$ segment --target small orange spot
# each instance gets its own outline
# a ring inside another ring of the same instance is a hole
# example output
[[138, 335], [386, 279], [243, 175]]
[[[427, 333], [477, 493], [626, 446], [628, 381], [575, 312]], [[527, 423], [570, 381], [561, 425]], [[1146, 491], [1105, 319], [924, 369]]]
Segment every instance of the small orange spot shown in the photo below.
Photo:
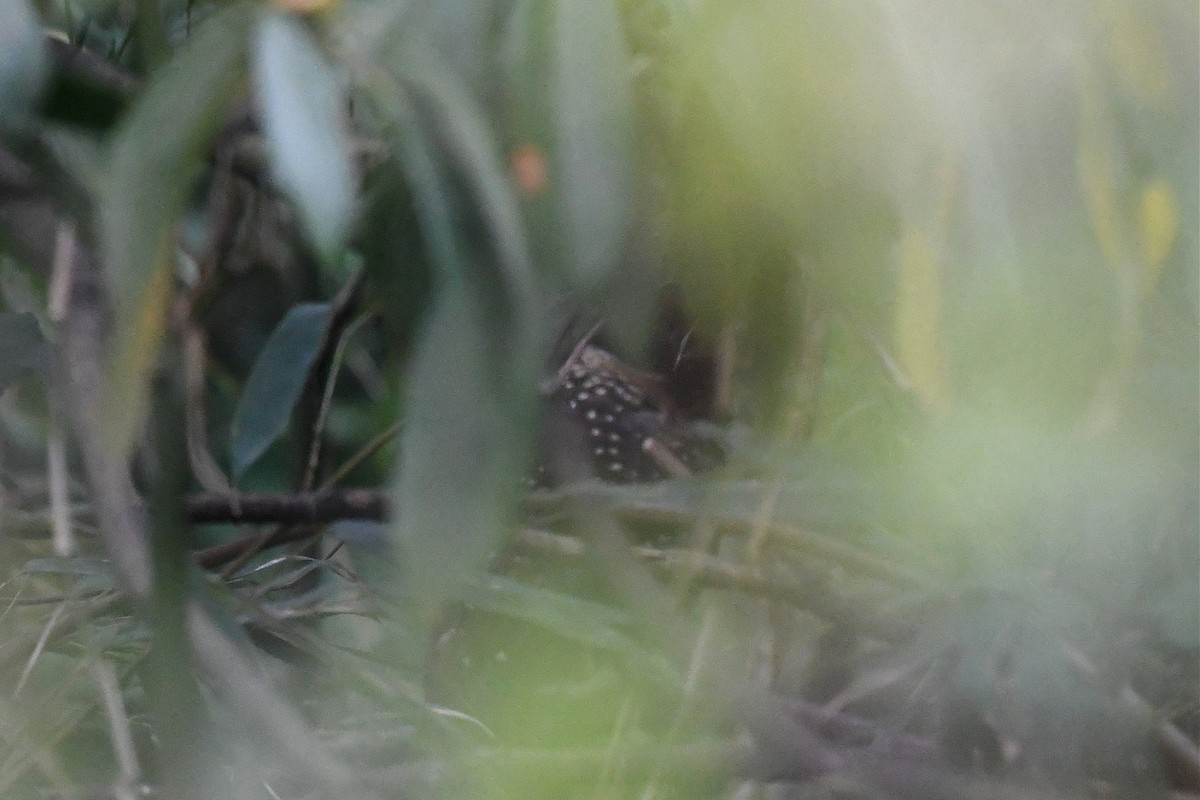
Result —
[[509, 166], [512, 178], [520, 194], [526, 198], [536, 197], [546, 189], [549, 179], [548, 170], [545, 158], [540, 148], [532, 143], [526, 143], [510, 151]]

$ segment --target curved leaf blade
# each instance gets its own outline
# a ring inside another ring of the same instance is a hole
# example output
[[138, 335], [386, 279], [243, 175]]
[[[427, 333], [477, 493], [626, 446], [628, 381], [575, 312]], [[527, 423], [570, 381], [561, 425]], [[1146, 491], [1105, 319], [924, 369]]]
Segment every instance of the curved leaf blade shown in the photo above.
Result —
[[537, 334], [540, 296], [534, 271], [529, 243], [517, 198], [501, 164], [495, 144], [496, 137], [483, 112], [462, 82], [455, 80], [435, 54], [414, 45], [409, 50], [402, 77], [419, 103], [420, 129], [415, 135], [438, 142], [444, 157], [468, 182], [474, 209], [486, 225], [498, 270], [487, 270], [487, 262], [475, 265], [479, 279], [496, 283], [502, 294], [494, 299], [500, 304], [506, 304], [517, 324], [506, 339], [511, 345], [510, 352], [520, 356], [533, 356], [532, 340]]
[[565, 639], [612, 652], [624, 658], [632, 669], [665, 689], [676, 690], [682, 681], [678, 671], [661, 655], [639, 643], [626, 631], [633, 626], [632, 615], [622, 609], [520, 582], [504, 576], [489, 575], [485, 581], [467, 591], [462, 599], [465, 605], [536, 625]]
[[240, 32], [248, 22], [249, 7], [238, 5], [205, 21], [182, 50], [155, 75], [111, 140], [110, 166], [98, 199], [99, 239], [109, 272], [116, 314], [113, 347], [102, 400], [111, 445], [125, 451], [141, 416], [148, 378], [165, 325], [165, 316], [171, 288], [170, 258], [173, 227], [203, 163], [203, 156], [237, 87], [245, 44]]
[[45, 369], [48, 363], [48, 345], [43, 336], [36, 318], [32, 313], [0, 313], [0, 394], [22, 373], [35, 370], [40, 371]]
[[631, 67], [621, 31], [618, 11], [614, 2], [579, 3], [568, 0], [532, 0], [517, 6], [509, 32], [507, 69], [512, 102], [513, 168], [521, 169], [522, 163], [533, 163], [545, 176], [533, 181], [517, 178], [526, 197], [526, 210], [541, 246], [540, 258], [573, 284], [586, 289], [603, 283], [619, 261], [630, 228], [634, 187], [633, 110], [630, 85]]
[[26, 122], [36, 106], [46, 82], [48, 72], [43, 46], [39, 20], [27, 0], [0, 0], [0, 128], [20, 126]]
[[553, 113], [561, 211], [576, 279], [586, 286], [605, 277], [618, 260], [631, 218], [633, 182], [632, 165], [632, 105], [629, 83], [630, 70], [615, 2], [570, 2], [558, 2], [553, 40], [557, 45]]
[[[391, 110], [392, 146], [414, 193], [419, 224], [438, 276], [438, 289], [406, 378], [404, 433], [393, 491], [397, 516], [393, 525], [405, 593], [431, 614], [445, 599], [458, 596], [483, 575], [489, 559], [515, 519], [517, 491], [527, 465], [538, 355], [536, 288], [517, 205], [494, 153], [494, 140], [469, 96], [451, 81], [433, 77], [410, 59], [402, 71], [407, 83], [376, 84], [378, 109]], [[490, 234], [490, 258], [480, 258], [477, 231], [481, 223]]]
[[520, 419], [498, 391], [492, 379], [492, 334], [472, 294], [461, 285], [443, 289], [428, 321], [409, 374], [404, 433], [395, 491], [401, 560], [406, 589], [429, 611], [481, 576], [498, 543], [511, 528], [525, 451]]
[[332, 315], [332, 307], [326, 303], [306, 303], [293, 307], [271, 334], [254, 365], [236, 409], [231, 431], [230, 451], [231, 469], [235, 480], [239, 479], [246, 471], [286, 429], [327, 335]]
[[255, 82], [262, 105], [267, 146], [276, 180], [297, 208], [306, 233], [319, 256], [328, 263], [342, 246], [353, 213], [355, 177], [350, 160], [350, 144], [345, 115], [344, 101], [333, 72], [312, 37], [300, 22], [290, 15], [272, 14], [263, 19], [256, 32]]

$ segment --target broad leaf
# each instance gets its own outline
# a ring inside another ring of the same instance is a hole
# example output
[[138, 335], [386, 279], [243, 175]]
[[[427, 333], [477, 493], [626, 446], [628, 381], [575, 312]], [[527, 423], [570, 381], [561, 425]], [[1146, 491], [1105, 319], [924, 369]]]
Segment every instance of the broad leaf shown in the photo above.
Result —
[[32, 114], [43, 90], [47, 74], [40, 22], [27, 0], [0, 0], [0, 128], [23, 125]]
[[[421, 105], [416, 107], [423, 126], [419, 134], [423, 139], [436, 141], [453, 168], [455, 176], [461, 175], [467, 184], [472, 208], [467, 214], [477, 215], [486, 227], [494, 257], [471, 265], [475, 270], [474, 279], [495, 285], [498, 293], [488, 299], [487, 310], [492, 313], [500, 311], [514, 327], [505, 340], [514, 356], [528, 358], [535, 356], [531, 338], [536, 335], [539, 300], [527, 236], [516, 197], [499, 160], [495, 145], [496, 135], [466, 87], [447, 73], [446, 66], [431, 51], [412, 45], [407, 50], [408, 56], [401, 66], [403, 79]], [[473, 225], [475, 220], [462, 219], [455, 223]], [[497, 270], [489, 266], [494, 260]]]
[[554, 156], [551, 167], [560, 176], [557, 185], [561, 220], [568, 235], [568, 253], [577, 280], [585, 285], [605, 277], [620, 257], [631, 216], [632, 174], [632, 111], [629, 84], [631, 66], [625, 49], [615, 1], [584, 3], [568, 1], [558, 3], [552, 40], [556, 44], [553, 88]]
[[608, 0], [588, 4], [563, 0], [532, 0], [517, 7], [509, 32], [508, 75], [513, 100], [511, 113], [512, 164], [516, 180], [527, 199], [527, 211], [542, 247], [539, 256], [577, 286], [592, 287], [604, 280], [620, 259], [629, 229], [633, 188], [633, 116], [630, 89], [631, 65], [622, 36], [616, 4]]
[[681, 682], [679, 674], [666, 659], [635, 642], [622, 628], [632, 626], [632, 615], [613, 607], [518, 582], [506, 577], [493, 575], [464, 594], [463, 601], [466, 605], [535, 624], [568, 640], [613, 652], [623, 657], [634, 671], [663, 687], [676, 688]]
[[[398, 547], [407, 592], [429, 611], [479, 578], [496, 546], [512, 526], [517, 489], [527, 463], [530, 415], [534, 403], [538, 357], [535, 288], [515, 202], [498, 167], [485, 124], [469, 95], [448, 82], [419, 70], [405, 72], [423, 102], [418, 116], [402, 83], [389, 86], [396, 94], [377, 95], [379, 110], [392, 109], [393, 146], [414, 193], [419, 223], [439, 280], [435, 299], [406, 379], [405, 427], [395, 488]], [[476, 231], [481, 222], [490, 233], [491, 252], [480, 255]], [[439, 135], [440, 151], [433, 146], [430, 129]], [[451, 164], [438, 160], [444, 152]]]
[[521, 426], [512, 406], [503, 400], [494, 381], [494, 332], [488, 327], [478, 302], [461, 283], [444, 287], [427, 324], [407, 379], [409, 387], [398, 477], [396, 484], [396, 520], [406, 590], [429, 611], [481, 576], [492, 553], [512, 525], [515, 496], [525, 458]]
[[342, 246], [353, 211], [355, 178], [352, 169], [344, 99], [333, 72], [305, 27], [291, 15], [273, 14], [265, 17], [257, 29], [255, 71], [256, 86], [262, 106], [267, 145], [276, 180], [297, 208], [305, 230], [316, 251], [328, 262]]
[[114, 344], [102, 401], [111, 445], [124, 451], [141, 416], [149, 371], [153, 365], [165, 324], [165, 314], [171, 291], [171, 257], [174, 225], [202, 167], [205, 154], [237, 86], [245, 47], [242, 33], [251, 17], [247, 6], [238, 5], [205, 21], [181, 50], [154, 77], [119, 128], [111, 144], [110, 169], [98, 200], [99, 236], [109, 272], [116, 307]]
[[48, 346], [42, 335], [36, 318], [30, 313], [0, 313], [0, 392], [4, 391], [10, 383], [22, 373], [31, 370], [42, 370], [48, 362]]
[[328, 332], [332, 311], [330, 305], [312, 303], [295, 306], [277, 326], [259, 354], [236, 410], [232, 426], [230, 448], [231, 468], [236, 481], [286, 429]]

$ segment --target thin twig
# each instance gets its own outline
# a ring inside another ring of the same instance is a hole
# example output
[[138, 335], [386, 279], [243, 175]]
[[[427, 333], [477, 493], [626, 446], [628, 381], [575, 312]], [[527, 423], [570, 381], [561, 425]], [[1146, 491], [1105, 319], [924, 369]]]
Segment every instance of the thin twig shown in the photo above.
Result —
[[[756, 596], [804, 610], [820, 619], [835, 620], [881, 641], [904, 641], [912, 636], [911, 624], [898, 619], [862, 613], [852, 603], [842, 600], [819, 580], [808, 576], [797, 578], [781, 573], [765, 574], [762, 568], [743, 566], [697, 550], [640, 546], [632, 548], [632, 553], [656, 571], [668, 575], [687, 576], [690, 581], [710, 589], [734, 591], [747, 595]], [[515, 541], [518, 547], [529, 552], [563, 558], [579, 558], [585, 556], [585, 545], [580, 539], [533, 528], [524, 528]]]
[[[313, 493], [252, 493], [238, 495], [237, 499], [225, 495], [206, 493], [189, 496], [185, 503], [188, 518], [194, 523], [228, 522], [233, 523], [307, 523], [318, 524], [350, 519], [384, 521], [388, 515], [388, 493], [382, 490], [362, 489], [331, 489]], [[767, 527], [771, 543], [842, 564], [857, 573], [909, 588], [928, 589], [932, 580], [916, 572], [888, 562], [851, 545], [789, 525], [776, 522]], [[607, 509], [623, 521], [683, 526], [696, 523], [697, 513], [670, 508], [630, 504]], [[713, 523], [723, 532], [746, 535], [753, 527], [753, 522], [739, 517], [713, 516]], [[564, 494], [530, 496], [530, 505], [552, 507], [561, 501]], [[225, 562], [215, 554], [231, 545], [225, 544], [197, 554]], [[276, 537], [271, 542], [280, 543], [283, 539]]]
[[66, 314], [72, 281], [73, 268], [76, 252], [76, 238], [73, 222], [63, 221], [57, 226], [50, 284], [48, 293], [47, 312], [49, 319], [55, 323], [61, 322]]
[[186, 447], [190, 467], [197, 482], [208, 491], [228, 493], [236, 502], [236, 496], [232, 483], [214, 458], [208, 445], [208, 434], [206, 416], [205, 385], [206, 381], [205, 370], [207, 359], [205, 335], [202, 329], [192, 321], [184, 322], [183, 339], [183, 358], [184, 362]]
[[63, 557], [70, 557], [76, 551], [76, 544], [72, 530], [72, 516], [69, 497], [69, 481], [66, 448], [66, 438], [61, 413], [57, 408], [57, 404], [52, 404], [50, 426], [47, 445], [47, 479], [52, 527], [52, 540], [55, 553]]
[[301, 491], [309, 491], [314, 487], [321, 453], [323, 433], [343, 355], [350, 338], [367, 317], [362, 315], [355, 320], [351, 317], [359, 289], [362, 283], [363, 271], [357, 268], [348, 278], [331, 303], [331, 319], [310, 376], [308, 389], [323, 388], [312, 418], [308, 451], [298, 487]]
[[79, 626], [106, 611], [121, 601], [122, 595], [118, 592], [107, 592], [88, 602], [78, 604], [69, 611], [65, 611], [36, 634], [28, 633], [11, 637], [0, 643], [0, 665], [7, 664], [12, 660], [29, 652], [31, 648], [43, 648], [68, 634]]
[[370, 313], [361, 315], [349, 323], [339, 336], [333, 354], [316, 420], [313, 427], [313, 438], [301, 488], [310, 489], [315, 483], [321, 449], [321, 439], [332, 403], [334, 391], [348, 344], [355, 333], [370, 317]]
[[15, 687], [12, 695], [14, 699], [18, 696], [49, 640], [59, 619], [68, 605], [65, 601], [55, 608], [47, 622], [43, 627], [35, 645], [31, 651]]
[[141, 774], [129, 720], [116, 674], [111, 664], [103, 659], [93, 664], [92, 673], [101, 693], [106, 714], [109, 720], [112, 743], [115, 757], [121, 773], [114, 787], [114, 794], [122, 800], [131, 800], [135, 797], [134, 786]]
[[[1181, 771], [1187, 775], [1188, 786], [1200, 786], [1200, 745], [1194, 742], [1169, 719], [1159, 719], [1154, 730], [1159, 744]], [[1087, 655], [1074, 645], [1064, 641], [1061, 646], [1064, 653], [1078, 675], [1099, 690], [1104, 690], [1099, 670]], [[1156, 720], [1157, 714], [1153, 706], [1128, 684], [1120, 689], [1117, 699], [1120, 704], [1148, 720]]]
[[347, 478], [351, 473], [393, 440], [401, 429], [401, 423], [394, 423], [382, 432], [371, 439], [334, 471], [320, 486], [320, 492], [327, 492]]
[[693, 474], [689, 468], [664, 445], [653, 436], [646, 436], [642, 442], [641, 448], [666, 475], [678, 478], [687, 477]]
[[218, 522], [243, 524], [280, 523], [306, 523], [317, 524], [349, 519], [383, 521], [386, 517], [387, 494], [384, 490], [362, 489], [329, 489], [324, 491], [293, 493], [243, 493], [234, 498], [228, 495], [213, 493], [194, 494], [185, 499], [185, 507], [188, 518], [198, 524]]

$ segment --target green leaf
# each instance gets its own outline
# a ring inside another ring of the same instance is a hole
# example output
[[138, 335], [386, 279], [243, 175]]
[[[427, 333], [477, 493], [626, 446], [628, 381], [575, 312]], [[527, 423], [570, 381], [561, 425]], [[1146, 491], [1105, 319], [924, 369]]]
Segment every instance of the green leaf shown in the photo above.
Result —
[[55, 576], [61, 579], [69, 594], [77, 597], [89, 593], [113, 590], [117, 588], [118, 581], [112, 563], [107, 560], [73, 556], [68, 558], [56, 557], [31, 559], [24, 564], [21, 570], [23, 574], [33, 576]]
[[236, 481], [285, 430], [328, 333], [332, 310], [329, 304], [308, 303], [295, 306], [277, 326], [264, 346], [251, 372], [235, 412], [231, 433], [230, 453], [232, 473]]
[[443, 287], [429, 319], [409, 373], [404, 435], [395, 490], [397, 526], [405, 589], [429, 611], [481, 576], [497, 545], [512, 527], [516, 493], [526, 458], [520, 419], [498, 391], [493, 378], [494, 336], [475, 297], [460, 282]]
[[[1156, 597], [1149, 605], [1149, 613], [1154, 618], [1167, 641], [1181, 649], [1195, 650], [1200, 647], [1200, 628], [1197, 611], [1200, 606], [1200, 590], [1194, 580], [1179, 579], [1156, 588]], [[1196, 564], [1192, 563], [1193, 575]]]
[[33, 113], [42, 93], [48, 72], [43, 46], [40, 22], [27, 0], [0, 0], [0, 128], [18, 127], [24, 124]]
[[[428, 66], [438, 63], [426, 53], [411, 54], [401, 69], [408, 84], [380, 80], [369, 85], [373, 110], [383, 114], [393, 147], [415, 196], [414, 209], [437, 276], [434, 299], [406, 379], [405, 428], [394, 492], [397, 511], [395, 525], [405, 589], [428, 612], [478, 579], [515, 517], [516, 494], [527, 465], [539, 353], [537, 292], [516, 204], [494, 154], [494, 139], [466, 90]], [[480, 226], [488, 233], [488, 251], [480, 253]]]
[[42, 335], [36, 317], [30, 313], [0, 313], [0, 394], [22, 373], [31, 370], [43, 370], [48, 362], [48, 346]]
[[544, 191], [526, 185], [527, 211], [541, 248], [539, 256], [579, 287], [593, 287], [608, 277], [620, 258], [630, 226], [633, 188], [633, 114], [630, 88], [631, 66], [621, 31], [617, 5], [609, 0], [584, 4], [567, 0], [535, 0], [520, 5], [513, 17], [508, 44], [508, 68], [512, 106], [513, 158], [540, 159], [548, 180]]
[[171, 246], [176, 222], [240, 78], [245, 45], [243, 33], [250, 21], [250, 8], [238, 4], [200, 24], [189, 42], [156, 74], [117, 131], [111, 144], [110, 167], [98, 200], [99, 237], [111, 281], [116, 313], [113, 348], [102, 400], [111, 446], [125, 451], [138, 424], [145, 399], [146, 383], [164, 330], [166, 309], [171, 293]]
[[[462, 83], [456, 80], [433, 52], [414, 44], [406, 49], [406, 57], [401, 66], [402, 78], [420, 104], [418, 108], [421, 127], [409, 135], [437, 142], [443, 155], [464, 179], [474, 204], [472, 209], [485, 224], [493, 257], [475, 265], [477, 278], [495, 284], [496, 293], [488, 302], [489, 311], [501, 309], [514, 315], [507, 320], [514, 326], [506, 340], [511, 345], [510, 352], [527, 358], [536, 354], [532, 343], [538, 329], [539, 296], [526, 233], [517, 199], [498, 157], [495, 134], [478, 105]], [[465, 206], [465, 198], [456, 198], [449, 206]], [[467, 220], [455, 219], [454, 224], [463, 225]], [[489, 265], [494, 259], [497, 268], [494, 272]]]
[[355, 174], [352, 167], [344, 99], [333, 71], [324, 58], [311, 34], [294, 16], [273, 13], [263, 19], [257, 30], [255, 69], [256, 88], [262, 105], [266, 140], [276, 180], [297, 209], [306, 232], [318, 254], [326, 261], [333, 259], [343, 244], [354, 209]]
[[465, 593], [462, 599], [466, 605], [535, 624], [566, 639], [615, 653], [623, 657], [636, 673], [652, 679], [661, 686], [675, 688], [681, 684], [681, 677], [665, 658], [644, 648], [620, 628], [633, 625], [632, 615], [622, 610], [557, 592], [524, 584], [506, 577], [492, 575]]
[[563, 225], [568, 237], [568, 251], [577, 280], [584, 285], [606, 276], [620, 257], [631, 216], [632, 175], [632, 111], [629, 84], [631, 67], [624, 47], [615, 1], [582, 3], [568, 0], [558, 2], [553, 40], [556, 45], [557, 72], [553, 84], [555, 147], [551, 170], [558, 175], [557, 188]]

